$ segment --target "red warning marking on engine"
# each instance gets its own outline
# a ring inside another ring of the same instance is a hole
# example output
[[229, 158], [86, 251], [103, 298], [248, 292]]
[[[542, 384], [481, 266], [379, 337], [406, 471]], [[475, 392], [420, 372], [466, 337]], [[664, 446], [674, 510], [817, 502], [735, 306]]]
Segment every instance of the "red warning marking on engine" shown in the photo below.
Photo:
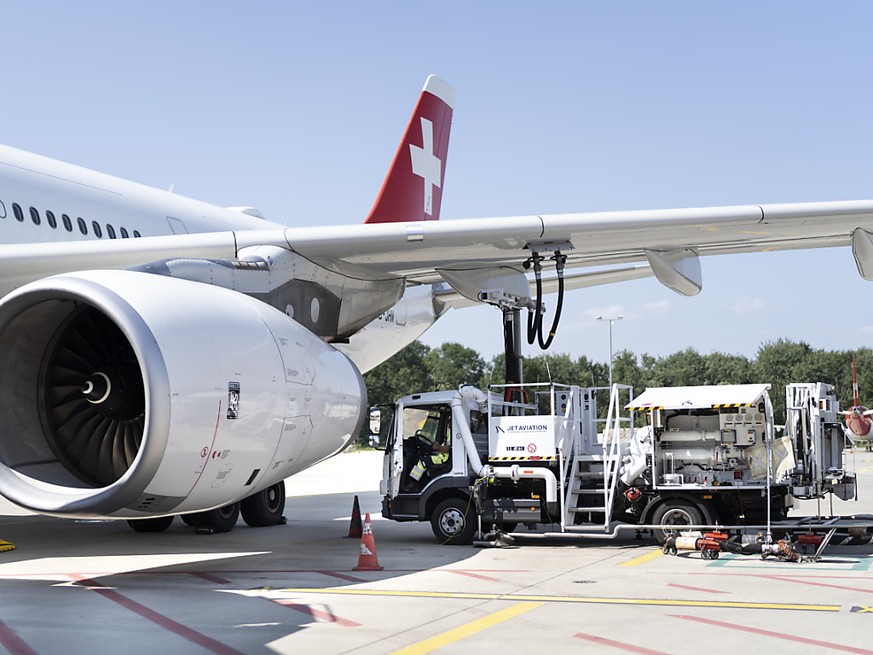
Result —
[[204, 447], [201, 451], [201, 457], [204, 458], [208, 456], [209, 450], [208, 446], [206, 447]]

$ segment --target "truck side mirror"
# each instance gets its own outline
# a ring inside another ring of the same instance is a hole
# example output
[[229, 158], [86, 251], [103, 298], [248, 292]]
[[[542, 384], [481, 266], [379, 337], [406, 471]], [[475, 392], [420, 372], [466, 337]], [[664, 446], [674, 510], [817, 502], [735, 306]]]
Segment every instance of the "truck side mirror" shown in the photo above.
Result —
[[371, 407], [369, 413], [369, 430], [370, 434], [368, 440], [369, 446], [375, 448], [379, 446], [379, 436], [381, 429], [381, 409], [377, 407]]

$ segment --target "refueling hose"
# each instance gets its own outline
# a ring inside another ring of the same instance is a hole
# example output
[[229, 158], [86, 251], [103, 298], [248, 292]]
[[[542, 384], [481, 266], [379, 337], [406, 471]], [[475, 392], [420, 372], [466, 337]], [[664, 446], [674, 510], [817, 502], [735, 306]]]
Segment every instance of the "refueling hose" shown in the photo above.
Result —
[[563, 272], [567, 257], [557, 249], [551, 259], [555, 261], [558, 281], [558, 295], [555, 314], [548, 338], [544, 339], [542, 319], [543, 313], [543, 297], [541, 273], [542, 268], [541, 262], [544, 258], [536, 251], [524, 264], [526, 269], [533, 266], [536, 288], [536, 295], [535, 308], [529, 309], [528, 318], [528, 328], [527, 335], [528, 343], [533, 344], [536, 340], [542, 350], [547, 350], [553, 342], [561, 316], [564, 296], [564, 281]]

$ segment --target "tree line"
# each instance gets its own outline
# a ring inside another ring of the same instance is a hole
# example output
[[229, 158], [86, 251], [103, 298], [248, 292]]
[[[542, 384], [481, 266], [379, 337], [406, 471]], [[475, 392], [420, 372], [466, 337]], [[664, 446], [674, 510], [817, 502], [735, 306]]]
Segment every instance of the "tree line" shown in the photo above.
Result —
[[[853, 353], [856, 358], [861, 404], [869, 407], [873, 396], [873, 349], [830, 351], [812, 348], [809, 344], [782, 339], [762, 344], [754, 358], [717, 352], [702, 354], [691, 348], [662, 357], [643, 354], [638, 356], [627, 348], [613, 355], [613, 382], [632, 386], [636, 395], [650, 387], [767, 383], [771, 384], [770, 394], [777, 423], [784, 421], [785, 387], [788, 383], [821, 382], [833, 384], [842, 407], [851, 407], [853, 399], [851, 362]], [[488, 362], [475, 350], [452, 342], [433, 348], [416, 341], [365, 375], [370, 405], [391, 405], [400, 397], [413, 393], [455, 389], [463, 383], [481, 388], [504, 382], [504, 354], [497, 355]], [[542, 354], [524, 359], [524, 378], [526, 382], [556, 382], [581, 386], [608, 387], [609, 363], [595, 362], [584, 356], [574, 359], [566, 354]]]

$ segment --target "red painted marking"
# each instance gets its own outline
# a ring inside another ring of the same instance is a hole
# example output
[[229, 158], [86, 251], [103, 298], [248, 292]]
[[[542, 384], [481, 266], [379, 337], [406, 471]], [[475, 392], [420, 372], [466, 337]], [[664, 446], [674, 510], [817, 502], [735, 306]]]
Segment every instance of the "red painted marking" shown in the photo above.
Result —
[[331, 612], [319, 610], [307, 605], [283, 599], [268, 599], [273, 602], [308, 615], [314, 619], [326, 621], [346, 627], [359, 627], [361, 624], [344, 618], [338, 617]]
[[485, 581], [494, 582], [502, 582], [499, 579], [487, 576], [482, 575], [468, 571], [463, 570], [445, 569], [439, 569], [442, 571], [455, 574], [469, 577]]
[[667, 586], [681, 589], [700, 592], [718, 594], [730, 594], [731, 592], [696, 587], [673, 583], [669, 583]]
[[870, 593], [870, 589], [864, 589], [840, 585], [831, 584], [820, 582], [815, 582], [803, 579], [796, 579], [775, 575], [759, 575], [760, 578], [772, 580], [790, 582], [800, 584], [804, 584], [812, 586], [817, 586], [843, 590], [856, 591], [864, 593]]
[[[209, 451], [213, 448], [216, 440], [221, 418], [221, 413], [222, 401], [219, 401], [218, 406], [218, 412], [212, 441], [209, 447]], [[200, 480], [210, 459], [206, 459], [203, 463], [200, 473], [192, 486], [189, 490], [188, 494], [190, 494]]]
[[697, 622], [713, 626], [736, 630], [762, 636], [766, 636], [807, 645], [811, 645], [831, 650], [835, 650], [862, 655], [873, 655], [873, 650], [854, 647], [837, 643], [833, 641], [825, 641], [807, 638], [794, 635], [730, 623], [688, 615], [666, 615], [675, 618]]
[[217, 655], [245, 655], [240, 651], [234, 649], [146, 607], [114, 590], [103, 587], [93, 579], [76, 579], [77, 583], [87, 587], [104, 597], [147, 620], [187, 640], [192, 642]]
[[335, 571], [324, 570], [320, 570], [316, 573], [340, 579], [346, 581], [356, 583], [363, 583], [371, 581], [369, 580], [358, 577]]
[[207, 572], [190, 572], [190, 575], [218, 584], [230, 584], [230, 581], [217, 576]]
[[597, 643], [601, 645], [608, 646], [631, 653], [636, 653], [640, 655], [670, 655], [667, 653], [612, 640], [597, 636], [584, 633], [577, 633], [573, 637]]
[[37, 655], [39, 654], [26, 643], [10, 628], [0, 620], [0, 644], [12, 655]]

